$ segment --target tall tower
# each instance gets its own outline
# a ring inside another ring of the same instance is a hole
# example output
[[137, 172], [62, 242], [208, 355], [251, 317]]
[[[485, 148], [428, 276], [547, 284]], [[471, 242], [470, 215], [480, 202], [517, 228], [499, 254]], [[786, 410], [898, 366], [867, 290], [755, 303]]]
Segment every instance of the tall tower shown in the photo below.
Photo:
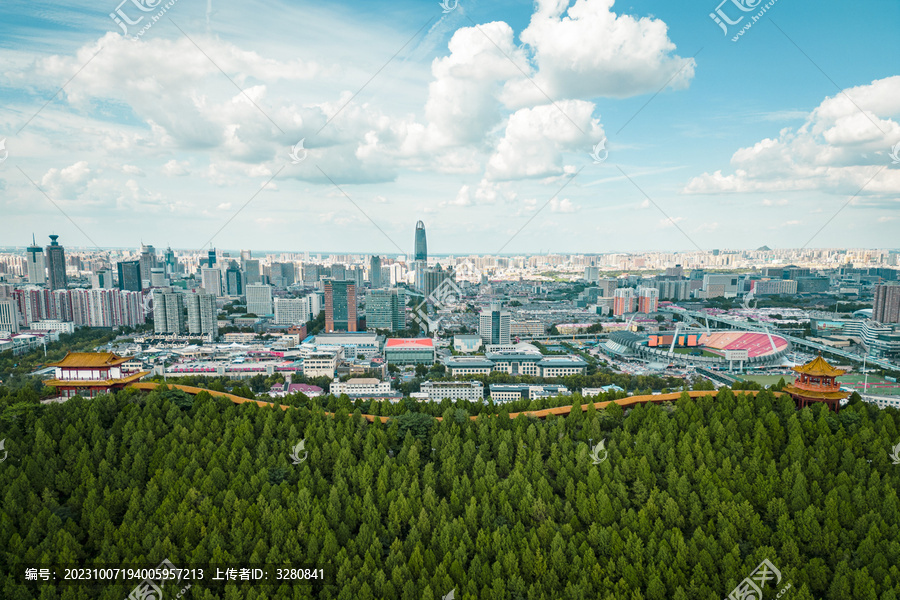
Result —
[[46, 283], [46, 268], [43, 249], [37, 245], [33, 235], [33, 244], [27, 248], [27, 274], [29, 283], [37, 285], [42, 285]]
[[216, 261], [216, 250], [212, 247], [208, 252], [208, 257], [207, 268], [214, 268]]
[[415, 261], [427, 261], [427, 248], [425, 227], [423, 221], [419, 220], [416, 225], [415, 236]]
[[49, 282], [49, 287], [51, 290], [67, 288], [66, 265], [64, 247], [57, 242], [59, 235], [50, 235], [51, 244], [46, 247], [46, 258]]

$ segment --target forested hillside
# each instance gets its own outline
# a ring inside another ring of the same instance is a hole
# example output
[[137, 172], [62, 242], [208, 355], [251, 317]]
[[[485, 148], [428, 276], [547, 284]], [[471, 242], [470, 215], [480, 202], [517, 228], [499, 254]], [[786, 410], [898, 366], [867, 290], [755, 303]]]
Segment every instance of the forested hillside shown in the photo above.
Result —
[[[0, 397], [0, 439], [5, 439], [6, 461], [1, 462], [0, 597], [7, 599], [123, 599], [135, 585], [65, 586], [25, 582], [23, 564], [159, 564], [164, 558], [181, 567], [235, 562], [324, 568], [325, 586], [247, 585], [222, 589], [195, 580], [183, 598], [230, 598], [439, 599], [455, 589], [455, 599], [581, 599], [676, 600], [724, 598], [766, 558], [781, 571], [781, 582], [767, 586], [766, 599], [790, 584], [789, 600], [896, 600], [900, 595], [900, 469], [888, 455], [900, 439], [900, 413], [855, 402], [836, 415], [818, 407], [797, 412], [792, 401], [763, 392], [753, 399], [724, 390], [716, 397], [637, 407], [625, 414], [619, 405], [544, 420], [483, 415], [472, 421], [463, 410], [447, 409], [441, 422], [419, 412], [395, 416], [386, 424], [370, 424], [342, 409], [333, 419], [306, 407], [283, 411], [166, 389], [143, 394], [131, 389], [112, 396], [48, 405]], [[294, 465], [290, 453], [304, 439], [304, 461]], [[590, 445], [605, 439], [605, 449], [594, 462]]]

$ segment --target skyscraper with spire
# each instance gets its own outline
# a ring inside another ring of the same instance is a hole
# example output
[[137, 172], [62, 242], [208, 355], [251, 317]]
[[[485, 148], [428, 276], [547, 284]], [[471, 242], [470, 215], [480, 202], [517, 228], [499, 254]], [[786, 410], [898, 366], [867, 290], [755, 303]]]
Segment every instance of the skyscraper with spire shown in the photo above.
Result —
[[50, 235], [51, 244], [46, 247], [46, 260], [49, 283], [50, 290], [63, 289], [67, 288], [66, 265], [64, 247], [57, 242], [59, 235]]
[[36, 285], [44, 285], [46, 282], [46, 268], [43, 249], [37, 245], [33, 234], [33, 244], [27, 248], [27, 274], [29, 283]]

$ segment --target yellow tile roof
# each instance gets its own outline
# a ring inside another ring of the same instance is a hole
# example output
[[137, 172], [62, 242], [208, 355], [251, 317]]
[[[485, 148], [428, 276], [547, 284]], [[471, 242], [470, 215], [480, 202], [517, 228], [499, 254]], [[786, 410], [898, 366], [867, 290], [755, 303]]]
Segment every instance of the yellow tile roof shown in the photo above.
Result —
[[823, 376], [836, 377], [842, 375], [847, 371], [833, 367], [820, 356], [817, 356], [814, 360], [804, 365], [792, 368], [796, 372], [814, 376]]
[[130, 359], [120, 357], [112, 352], [98, 353], [76, 352], [69, 352], [62, 360], [56, 363], [50, 363], [46, 366], [72, 368], [83, 368], [106, 367], [116, 366], [128, 361]]

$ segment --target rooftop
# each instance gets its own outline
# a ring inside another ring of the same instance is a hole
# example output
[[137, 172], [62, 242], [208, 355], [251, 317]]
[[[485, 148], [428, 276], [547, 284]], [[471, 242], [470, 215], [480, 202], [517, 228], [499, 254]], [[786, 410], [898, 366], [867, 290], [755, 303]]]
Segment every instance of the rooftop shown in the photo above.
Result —
[[101, 353], [69, 352], [62, 360], [56, 363], [48, 363], [47, 366], [70, 368], [80, 368], [109, 367], [116, 366], [128, 361], [130, 359], [121, 357], [111, 352]]
[[801, 366], [794, 367], [793, 370], [797, 372], [813, 376], [820, 376], [835, 377], [845, 374], [845, 370], [833, 367], [819, 355], [813, 361]]
[[434, 342], [432, 338], [391, 338], [387, 340], [385, 348], [390, 349], [406, 349], [429, 348], [434, 348]]

